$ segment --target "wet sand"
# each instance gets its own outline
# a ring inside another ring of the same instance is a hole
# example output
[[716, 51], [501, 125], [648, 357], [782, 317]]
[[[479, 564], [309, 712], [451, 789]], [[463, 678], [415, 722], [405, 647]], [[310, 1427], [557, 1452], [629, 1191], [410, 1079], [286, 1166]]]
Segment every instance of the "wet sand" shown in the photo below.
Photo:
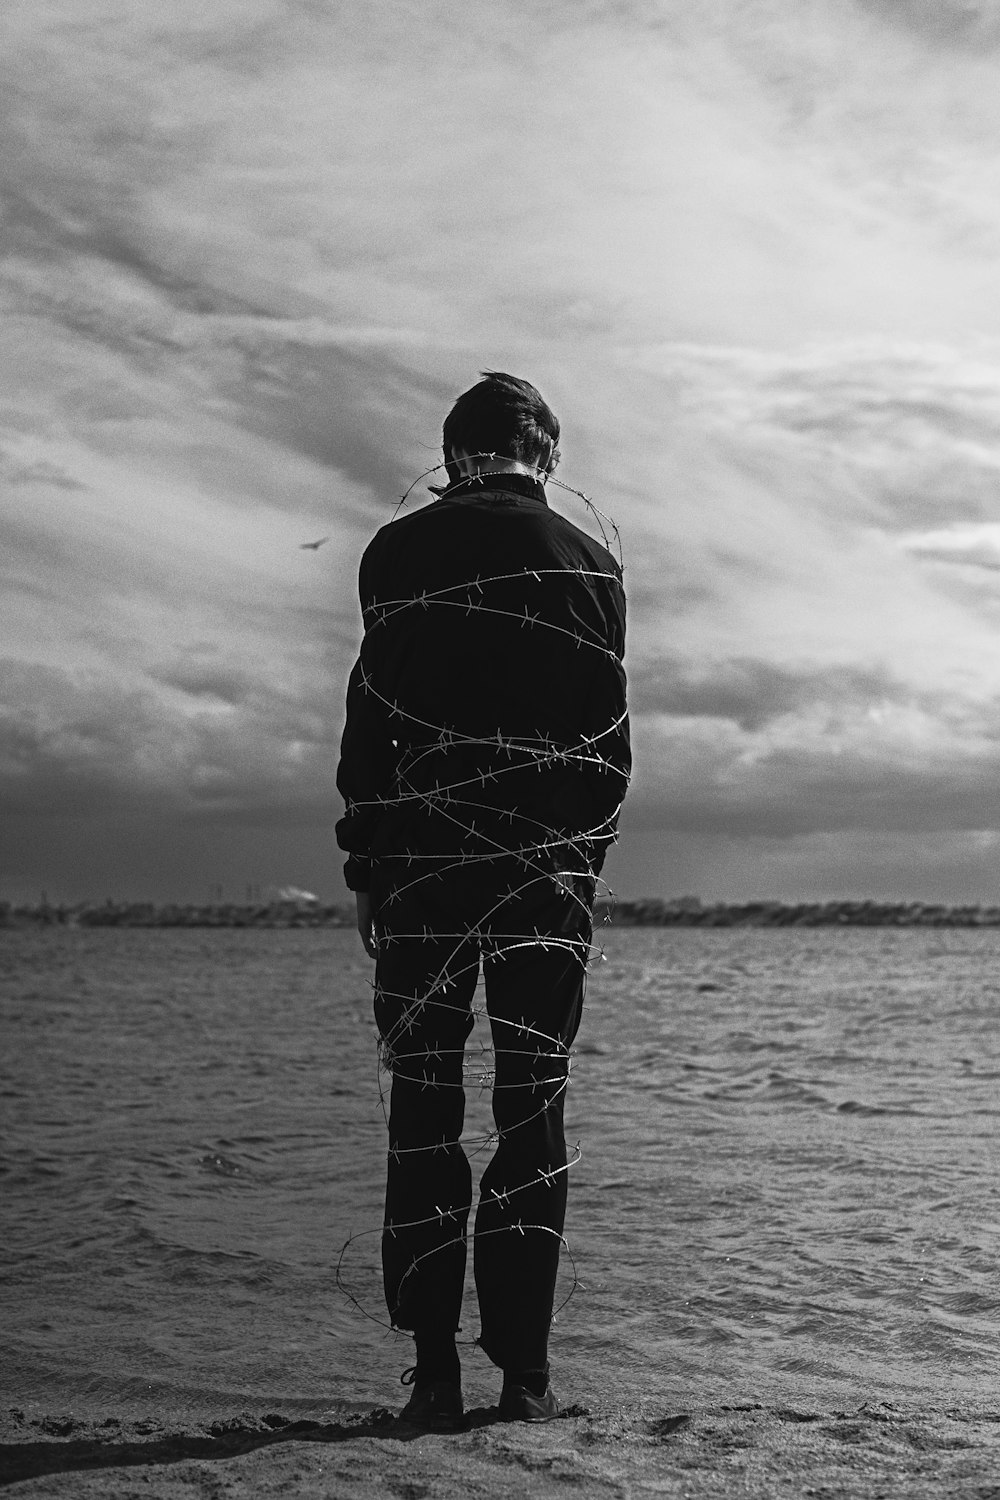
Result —
[[470, 1410], [467, 1431], [431, 1435], [403, 1425], [387, 1409], [330, 1408], [317, 1418], [295, 1418], [279, 1411], [221, 1417], [204, 1426], [116, 1416], [86, 1422], [20, 1407], [3, 1412], [0, 1481], [18, 1496], [160, 1497], [316, 1496], [355, 1500], [534, 1496], [628, 1497], [650, 1495], [686, 1496], [696, 1500], [739, 1497], [973, 1497], [977, 1500], [1000, 1500], [1000, 1402], [971, 1409], [878, 1401], [847, 1409], [749, 1404], [681, 1407], [669, 1404], [637, 1410], [608, 1405], [571, 1406], [551, 1424], [501, 1424], [490, 1406]]

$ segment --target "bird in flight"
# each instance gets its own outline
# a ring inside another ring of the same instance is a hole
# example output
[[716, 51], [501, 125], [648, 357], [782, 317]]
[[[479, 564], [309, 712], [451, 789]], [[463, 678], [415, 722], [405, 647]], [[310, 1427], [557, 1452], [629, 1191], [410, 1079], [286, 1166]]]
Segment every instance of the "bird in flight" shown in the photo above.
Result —
[[300, 550], [317, 550], [325, 543], [331, 539], [328, 535], [317, 540], [300, 544]]

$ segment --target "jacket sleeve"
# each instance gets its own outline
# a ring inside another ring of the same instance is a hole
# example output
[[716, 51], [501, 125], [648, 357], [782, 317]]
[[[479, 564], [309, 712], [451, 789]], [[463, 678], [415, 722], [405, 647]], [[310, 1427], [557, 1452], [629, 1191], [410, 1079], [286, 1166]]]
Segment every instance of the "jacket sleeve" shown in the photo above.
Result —
[[348, 854], [344, 869], [346, 883], [351, 890], [366, 891], [370, 883], [372, 845], [392, 789], [398, 754], [390, 723], [390, 710], [379, 689], [384, 686], [383, 651], [385, 633], [373, 607], [375, 602], [376, 542], [371, 543], [362, 560], [359, 578], [359, 592], [366, 629], [359, 657], [351, 673], [347, 690], [347, 710], [336, 783], [346, 805], [345, 813], [336, 826], [337, 845]]
[[606, 606], [608, 654], [595, 674], [588, 707], [585, 744], [587, 759], [585, 769], [593, 820], [587, 832], [593, 872], [599, 873], [608, 849], [616, 840], [620, 809], [628, 787], [631, 768], [630, 730], [627, 707], [626, 680], [623, 662], [625, 643], [625, 597], [620, 580], [610, 588]]

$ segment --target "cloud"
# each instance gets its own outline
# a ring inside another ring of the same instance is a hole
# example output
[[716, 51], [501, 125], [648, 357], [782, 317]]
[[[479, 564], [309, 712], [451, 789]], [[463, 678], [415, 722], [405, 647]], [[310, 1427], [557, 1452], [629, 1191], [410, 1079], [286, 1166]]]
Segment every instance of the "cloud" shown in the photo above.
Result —
[[643, 727], [645, 772], [637, 778], [629, 814], [642, 827], [739, 837], [753, 835], [782, 838], [833, 830], [894, 830], [930, 833], [999, 827], [992, 800], [1000, 768], [996, 725], [970, 739], [919, 706], [890, 706], [865, 714], [827, 708], [814, 715], [792, 718], [764, 734], [754, 735], [708, 721], [657, 722]]
[[616, 850], [609, 862], [609, 877], [622, 893], [700, 894], [703, 899], [753, 900], [765, 893], [772, 898], [793, 901], [837, 899], [844, 897], [980, 903], [992, 901], [1000, 837], [994, 829], [976, 829], [911, 833], [904, 830], [850, 829], [776, 837], [765, 834], [728, 835], [655, 830], [648, 833], [633, 823], [628, 833], [632, 844], [630, 884], [624, 884]]
[[[903, 681], [887, 672], [844, 665], [826, 669], [777, 667], [769, 661], [736, 658], [698, 667], [684, 657], [668, 657], [631, 676], [637, 771], [624, 818], [625, 844], [638, 839], [634, 865], [622, 873], [631, 883], [636, 869], [660, 862], [661, 882], [677, 869], [678, 849], [683, 850], [684, 885], [704, 890], [709, 873], [717, 877], [727, 848], [732, 879], [754, 867], [736, 852], [739, 844], [769, 847], [771, 873], [804, 860], [803, 850], [842, 846], [845, 868], [849, 849], [856, 860], [856, 881], [871, 878], [864, 854], [866, 837], [884, 850], [893, 836], [925, 845], [928, 857], [911, 871], [915, 891], [929, 867], [942, 868], [930, 855], [936, 838], [958, 848], [965, 833], [1000, 833], [993, 791], [1000, 776], [1000, 690], [977, 698], [961, 682]], [[786, 841], [796, 856], [778, 854]], [[621, 879], [613, 861], [610, 878]]]
[[[375, 8], [243, 0], [169, 8], [68, 0], [41, 9], [16, 5], [4, 19], [0, 407], [0, 516], [7, 666], [4, 793], [27, 820], [120, 813], [118, 840], [158, 825], [173, 850], [194, 850], [192, 827], [275, 830], [337, 815], [331, 787], [344, 679], [359, 634], [353, 575], [364, 543], [418, 473], [437, 461], [443, 410], [484, 365], [534, 377], [564, 419], [565, 478], [589, 492], [623, 527], [637, 743], [636, 816], [688, 838], [689, 868], [723, 874], [757, 838], [806, 847], [837, 831], [864, 866], [858, 828], [964, 830], [995, 773], [997, 481], [1000, 311], [994, 268], [1000, 233], [993, 9], [965, 4], [685, 5], [676, 0], [471, 7], [447, 0]], [[324, 888], [317, 842], [310, 870], [263, 872], [263, 880]], [[588, 527], [584, 506], [558, 491], [552, 503]], [[298, 544], [323, 533], [332, 541], [315, 556]]]
[[0, 690], [5, 708], [0, 724], [0, 796], [10, 812], [45, 819], [96, 814], [113, 806], [119, 818], [124, 809], [174, 819], [268, 822], [278, 815], [294, 823], [326, 814], [333, 796], [332, 769], [328, 752], [340, 706], [305, 705], [299, 695], [270, 680], [247, 682], [206, 655], [199, 668], [194, 661], [142, 682], [0, 662]]
[[956, 524], [951, 527], [902, 537], [901, 542], [911, 553], [943, 563], [983, 569], [992, 572], [1000, 569], [1000, 522], [985, 522], [977, 524]]
[[974, 50], [991, 49], [1000, 45], [1000, 19], [991, 0], [914, 0], [872, 0], [871, 9], [891, 26], [905, 26], [930, 44], [946, 43], [958, 48]]
[[793, 671], [762, 660], [735, 658], [717, 664], [714, 671], [698, 668], [686, 659], [666, 657], [633, 672], [630, 684], [630, 705], [634, 716], [661, 715], [686, 719], [728, 719], [747, 732], [757, 731], [776, 719], [824, 704], [835, 710], [848, 705], [868, 709], [898, 696], [898, 686], [886, 674], [851, 666]]
[[214, 700], [223, 705], [239, 707], [252, 697], [254, 690], [254, 680], [251, 674], [242, 667], [195, 659], [188, 659], [152, 672], [152, 676], [162, 684], [195, 698]]

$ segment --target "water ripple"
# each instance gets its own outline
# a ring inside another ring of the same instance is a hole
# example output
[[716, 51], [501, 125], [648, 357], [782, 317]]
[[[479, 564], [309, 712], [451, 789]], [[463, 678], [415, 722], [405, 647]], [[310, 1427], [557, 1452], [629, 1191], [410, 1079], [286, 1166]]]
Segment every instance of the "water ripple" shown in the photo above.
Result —
[[[569, 1132], [584, 1150], [572, 1177], [568, 1231], [583, 1283], [559, 1321], [560, 1358], [591, 1358], [604, 1370], [645, 1371], [654, 1395], [665, 1367], [739, 1391], [867, 1388], [980, 1390], [1000, 1378], [995, 1271], [1000, 1225], [993, 1117], [1000, 1111], [994, 934], [857, 931], [631, 930], [607, 934], [607, 962], [593, 970], [568, 1105]], [[347, 1234], [379, 1225], [385, 1146], [370, 1017], [370, 971], [351, 932], [90, 932], [0, 933], [5, 1049], [0, 1065], [5, 1236], [0, 1251], [0, 1300], [13, 1376], [39, 1395], [155, 1391], [330, 1390], [382, 1356], [376, 1338], [336, 1296], [331, 1267]], [[355, 1283], [379, 1310], [378, 1233], [358, 1243]], [[469, 1130], [489, 1129], [489, 1097], [472, 1092]]]

